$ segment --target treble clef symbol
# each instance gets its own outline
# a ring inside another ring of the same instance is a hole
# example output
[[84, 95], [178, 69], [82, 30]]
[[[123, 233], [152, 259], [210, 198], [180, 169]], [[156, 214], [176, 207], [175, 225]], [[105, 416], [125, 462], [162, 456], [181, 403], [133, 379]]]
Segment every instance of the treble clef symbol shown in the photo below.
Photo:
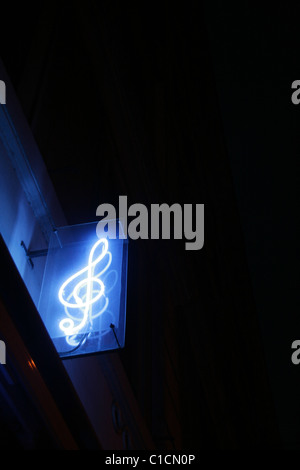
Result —
[[[112, 256], [108, 249], [108, 242], [106, 238], [102, 238], [94, 244], [90, 252], [88, 260], [88, 265], [68, 278], [61, 286], [58, 293], [59, 300], [64, 305], [67, 318], [62, 319], [59, 324], [60, 329], [67, 335], [74, 335], [81, 331], [88, 323], [92, 324], [92, 320], [101, 314], [106, 310], [108, 303], [108, 298], [105, 297], [105, 286], [100, 277], [109, 267], [112, 260]], [[109, 257], [106, 265], [101, 271], [95, 274], [96, 265], [101, 262], [105, 256]], [[105, 303], [97, 313], [93, 312], [93, 305], [103, 297], [105, 298]], [[99, 255], [95, 258], [95, 252], [102, 244], [102, 249]], [[77, 309], [77, 315], [73, 316], [68, 309]], [[78, 282], [75, 281], [83, 276], [85, 277]], [[78, 319], [78, 311], [80, 312], [81, 318]], [[69, 290], [69, 296], [65, 296]]]

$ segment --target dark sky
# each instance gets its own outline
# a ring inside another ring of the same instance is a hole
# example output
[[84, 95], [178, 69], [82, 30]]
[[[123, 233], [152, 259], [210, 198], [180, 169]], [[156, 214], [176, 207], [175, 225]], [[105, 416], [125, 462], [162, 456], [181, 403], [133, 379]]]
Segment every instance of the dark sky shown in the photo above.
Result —
[[300, 108], [291, 103], [291, 83], [300, 76], [299, 45], [299, 5], [284, 3], [273, 3], [272, 8], [267, 4], [262, 3], [254, 5], [251, 1], [231, 2], [206, 2], [207, 21], [219, 99], [228, 152], [244, 236], [252, 282], [262, 328], [266, 355], [276, 403], [279, 410], [283, 432], [290, 445], [299, 441], [299, 421], [300, 409], [299, 400], [300, 370], [290, 364], [291, 343], [300, 336], [299, 298], [299, 224], [298, 220], [299, 202]]

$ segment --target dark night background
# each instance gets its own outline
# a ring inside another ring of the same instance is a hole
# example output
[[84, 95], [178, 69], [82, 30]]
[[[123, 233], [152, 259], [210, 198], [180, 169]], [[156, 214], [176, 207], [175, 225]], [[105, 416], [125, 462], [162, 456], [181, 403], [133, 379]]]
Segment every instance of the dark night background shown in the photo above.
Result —
[[[291, 343], [300, 337], [298, 294], [298, 167], [300, 108], [291, 103], [291, 83], [300, 77], [298, 7], [255, 4], [249, 1], [231, 2], [218, 1], [158, 2], [160, 3], [112, 1], [61, 2], [49, 1], [1, 6], [0, 53], [42, 155], [69, 224], [94, 221], [97, 205], [105, 202], [118, 205], [118, 195], [128, 195], [128, 203], [205, 203], [205, 246], [200, 252], [185, 251], [183, 241], [130, 241], [126, 347], [120, 355], [143, 414], [158, 446], [169, 448], [181, 435], [181, 448], [300, 448], [300, 370], [291, 363]], [[170, 389], [180, 428], [172, 427], [172, 414], [165, 396]]]

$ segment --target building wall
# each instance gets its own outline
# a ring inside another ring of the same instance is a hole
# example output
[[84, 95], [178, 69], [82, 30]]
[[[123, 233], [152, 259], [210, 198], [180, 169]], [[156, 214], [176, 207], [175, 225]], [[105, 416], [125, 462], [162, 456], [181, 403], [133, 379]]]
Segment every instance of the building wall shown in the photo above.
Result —
[[[0, 76], [5, 78], [8, 90], [7, 106], [0, 107], [0, 221], [0, 232], [8, 248], [12, 258], [37, 308], [38, 305], [46, 258], [45, 256], [34, 258], [31, 265], [21, 244], [22, 240], [28, 249], [33, 251], [47, 248], [50, 234], [55, 227], [66, 223], [56, 195], [46, 171], [42, 158], [20, 107], [9, 79], [2, 64], [0, 64]], [[121, 364], [117, 357], [107, 355], [102, 358], [89, 358], [64, 360], [65, 370], [70, 378], [103, 448], [108, 449], [117, 449], [153, 447], [153, 443], [143, 420]]]

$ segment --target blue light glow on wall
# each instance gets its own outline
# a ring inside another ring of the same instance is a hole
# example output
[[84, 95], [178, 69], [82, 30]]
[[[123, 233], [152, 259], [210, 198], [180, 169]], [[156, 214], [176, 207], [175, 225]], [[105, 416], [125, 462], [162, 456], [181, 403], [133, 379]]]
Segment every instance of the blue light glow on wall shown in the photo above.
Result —
[[59, 354], [64, 357], [88, 354], [115, 349], [124, 346], [125, 336], [125, 328], [127, 269], [127, 240], [110, 240], [104, 237], [98, 240], [96, 233], [96, 223], [59, 228], [51, 238], [38, 310], [53, 341]]

